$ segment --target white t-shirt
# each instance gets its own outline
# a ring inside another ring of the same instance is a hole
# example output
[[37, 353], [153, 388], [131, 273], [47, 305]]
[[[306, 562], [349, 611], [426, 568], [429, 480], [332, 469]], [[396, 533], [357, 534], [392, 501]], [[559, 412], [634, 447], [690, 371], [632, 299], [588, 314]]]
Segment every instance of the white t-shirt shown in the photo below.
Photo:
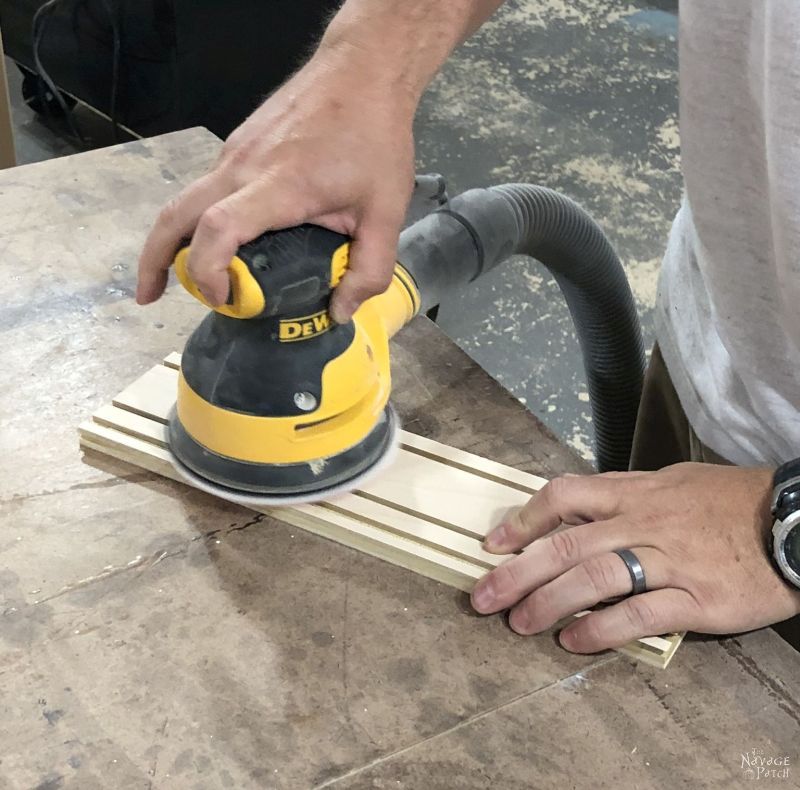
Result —
[[800, 0], [681, 0], [680, 11], [681, 144], [686, 196], [672, 230], [662, 269], [656, 315], [657, 338], [680, 400], [699, 439], [734, 464], [778, 463], [800, 456]]

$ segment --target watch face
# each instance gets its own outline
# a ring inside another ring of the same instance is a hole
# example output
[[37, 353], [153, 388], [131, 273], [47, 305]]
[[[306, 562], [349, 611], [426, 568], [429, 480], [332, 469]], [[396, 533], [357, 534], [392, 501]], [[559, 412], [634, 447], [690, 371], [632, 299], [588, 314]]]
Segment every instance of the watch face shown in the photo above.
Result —
[[796, 575], [800, 576], [800, 523], [791, 529], [786, 536], [783, 545], [783, 552], [787, 564]]

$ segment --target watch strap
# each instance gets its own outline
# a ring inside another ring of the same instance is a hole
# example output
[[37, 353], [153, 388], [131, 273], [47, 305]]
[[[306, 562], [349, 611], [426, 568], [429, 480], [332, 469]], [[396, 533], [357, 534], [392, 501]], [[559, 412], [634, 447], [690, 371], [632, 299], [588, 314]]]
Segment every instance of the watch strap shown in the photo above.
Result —
[[773, 481], [773, 486], [776, 487], [783, 485], [791, 479], [796, 477], [800, 477], [800, 457], [783, 464], [775, 471]]
[[800, 458], [782, 464], [775, 472], [773, 479], [773, 494], [771, 506], [772, 513], [775, 518], [784, 519], [788, 514], [800, 509]]

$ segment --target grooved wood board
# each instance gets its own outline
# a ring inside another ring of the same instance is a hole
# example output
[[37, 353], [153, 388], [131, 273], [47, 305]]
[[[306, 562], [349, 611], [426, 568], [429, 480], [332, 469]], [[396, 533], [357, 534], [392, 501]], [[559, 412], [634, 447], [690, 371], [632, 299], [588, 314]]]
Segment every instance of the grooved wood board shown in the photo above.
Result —
[[[508, 559], [484, 552], [480, 541], [511, 509], [522, 506], [546, 481], [541, 478], [404, 431], [396, 459], [362, 489], [322, 503], [286, 507], [253, 509], [467, 592], [489, 570]], [[173, 466], [166, 438], [167, 417], [174, 403], [181, 355], [172, 353], [160, 364], [153, 367], [79, 427], [81, 447], [111, 456], [172, 479], [184, 482]], [[642, 638], [618, 651], [656, 667], [666, 667], [683, 638], [682, 633]]]

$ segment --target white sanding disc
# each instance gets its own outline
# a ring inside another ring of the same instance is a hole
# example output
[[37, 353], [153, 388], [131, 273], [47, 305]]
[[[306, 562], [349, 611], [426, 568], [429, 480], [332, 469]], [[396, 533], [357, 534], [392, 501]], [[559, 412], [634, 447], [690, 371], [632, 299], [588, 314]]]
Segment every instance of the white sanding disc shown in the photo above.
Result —
[[354, 477], [325, 489], [311, 492], [294, 493], [286, 495], [268, 494], [240, 491], [213, 483], [187, 467], [176, 458], [174, 454], [170, 452], [170, 459], [179, 476], [188, 484], [202, 491], [230, 502], [248, 507], [272, 507], [291, 506], [332, 500], [359, 488], [390, 465], [395, 458], [399, 447], [400, 425], [396, 413], [392, 408], [387, 448], [383, 455], [371, 466]]

